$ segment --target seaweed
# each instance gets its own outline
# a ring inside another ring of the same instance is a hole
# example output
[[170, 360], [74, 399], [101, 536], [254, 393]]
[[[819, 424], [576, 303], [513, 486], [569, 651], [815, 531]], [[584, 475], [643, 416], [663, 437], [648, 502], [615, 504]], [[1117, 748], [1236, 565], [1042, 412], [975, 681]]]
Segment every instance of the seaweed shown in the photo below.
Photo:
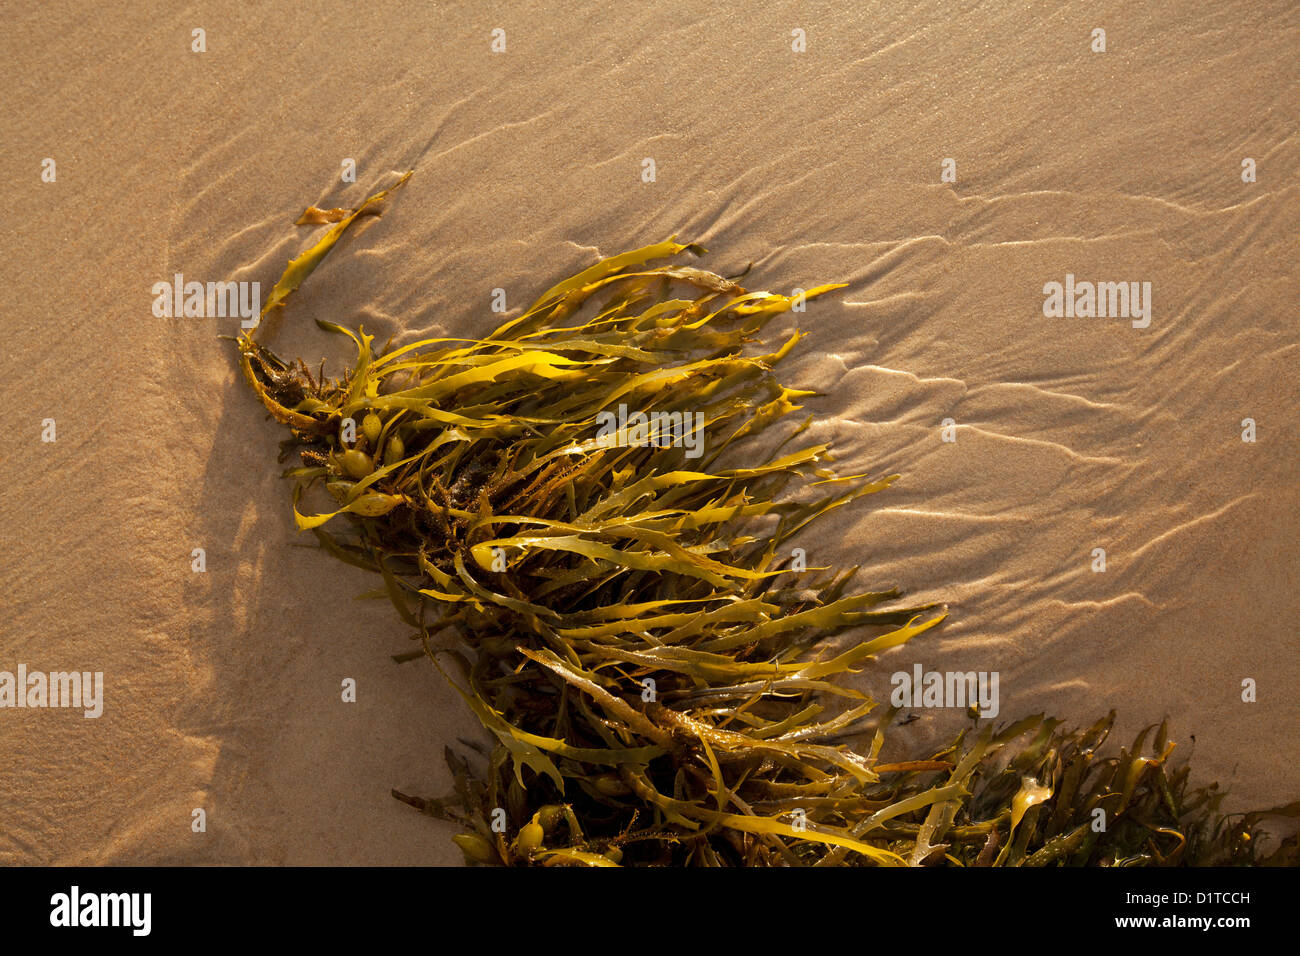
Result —
[[[999, 728], [978, 723], [926, 758], [886, 764], [879, 758], [893, 711], [871, 718], [876, 702], [838, 679], [941, 624], [944, 607], [902, 604], [899, 589], [855, 590], [856, 567], [837, 572], [792, 561], [792, 543], [834, 510], [887, 489], [899, 475], [837, 475], [828, 445], [810, 442], [799, 402], [813, 393], [781, 385], [773, 370], [802, 340], [797, 330], [768, 345], [769, 322], [842, 285], [824, 284], [790, 296], [754, 290], [680, 260], [706, 251], [674, 238], [607, 258], [559, 283], [485, 338], [434, 338], [376, 352], [373, 336], [318, 319], [320, 328], [351, 339], [357, 359], [338, 380], [279, 359], [259, 341], [259, 331], [358, 219], [380, 211], [387, 189], [350, 211], [308, 209], [298, 223], [333, 226], [289, 266], [266, 300], [258, 326], [237, 339], [242, 374], [273, 418], [289, 427], [294, 520], [337, 559], [376, 572], [417, 647], [396, 661], [426, 657], [448, 678], [491, 736], [491, 749], [446, 754], [456, 792], [435, 800], [393, 791], [394, 798], [461, 828], [455, 839], [470, 863], [518, 865], [961, 865], [1156, 865], [1257, 862], [1258, 814], [1225, 818], [1215, 788], [1192, 789], [1163, 726], [1112, 757], [1100, 752], [1115, 715], [1073, 732], [1040, 715]], [[694, 450], [679, 442], [683, 422], [701, 430]], [[334, 502], [322, 511], [305, 504], [322, 486]], [[617, 433], [607, 426], [622, 404]]]

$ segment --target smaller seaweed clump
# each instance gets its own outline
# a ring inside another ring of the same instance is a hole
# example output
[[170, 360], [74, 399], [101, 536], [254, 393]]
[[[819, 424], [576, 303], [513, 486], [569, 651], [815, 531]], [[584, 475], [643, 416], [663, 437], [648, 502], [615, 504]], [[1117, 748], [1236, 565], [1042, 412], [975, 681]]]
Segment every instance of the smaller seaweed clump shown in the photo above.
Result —
[[[879, 719], [865, 751], [852, 748], [875, 702], [836, 679], [937, 625], [945, 615], [935, 606], [897, 607], [898, 590], [851, 590], [852, 568], [836, 574], [792, 564], [789, 544], [832, 510], [887, 488], [897, 476], [837, 476], [827, 469], [828, 446], [803, 440], [810, 421], [789, 422], [806, 394], [776, 382], [772, 369], [797, 345], [798, 331], [764, 352], [761, 336], [770, 319], [839, 286], [823, 284], [795, 297], [757, 291], [690, 265], [649, 263], [702, 249], [670, 240], [601, 261], [548, 290], [530, 308], [483, 339], [431, 339], [375, 354], [370, 335], [319, 322], [356, 344], [357, 362], [335, 382], [280, 360], [248, 332], [238, 340], [243, 375], [272, 415], [291, 429], [294, 520], [335, 557], [376, 572], [421, 649], [397, 658], [429, 657], [449, 679], [495, 740], [478, 768], [448, 749], [457, 791], [445, 799], [393, 796], [462, 828], [455, 840], [473, 863], [556, 865], [1005, 865], [1254, 862], [1254, 815], [1229, 826], [1210, 791], [1189, 791], [1186, 768], [1171, 771], [1164, 727], [1146, 756], [1145, 735], [1115, 758], [1098, 755], [1113, 718], [1072, 734], [1037, 716], [997, 731], [985, 725], [925, 759], [886, 763], [879, 759], [891, 714]], [[377, 211], [381, 192], [353, 212], [309, 210], [300, 222], [336, 224], [288, 269], [267, 300], [262, 317], [282, 305], [356, 219]], [[305, 513], [303, 496], [319, 484], [336, 500], [324, 513]]]

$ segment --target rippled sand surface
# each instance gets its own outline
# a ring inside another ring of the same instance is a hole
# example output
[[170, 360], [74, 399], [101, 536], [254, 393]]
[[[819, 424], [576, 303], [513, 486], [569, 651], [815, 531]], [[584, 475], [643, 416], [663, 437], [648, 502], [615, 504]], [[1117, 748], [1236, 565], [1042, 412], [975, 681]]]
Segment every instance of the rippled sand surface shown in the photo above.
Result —
[[[492, 329], [491, 290], [503, 287], [511, 311], [596, 258], [678, 234], [710, 247], [704, 266], [778, 292], [832, 280], [851, 283], [798, 318], [808, 336], [785, 378], [825, 393], [811, 402], [817, 437], [834, 439], [846, 470], [903, 474], [892, 489], [840, 514], [807, 547], [815, 563], [863, 566], [861, 580], [951, 604], [951, 621], [864, 672], [864, 685], [886, 696], [890, 672], [912, 668], [999, 671], [1002, 719], [1045, 710], [1078, 724], [1118, 709], [1122, 741], [1166, 716], [1200, 779], [1230, 787], [1229, 809], [1274, 804], [1300, 796], [1296, 637], [1297, 258], [1300, 17], [1291, 3], [1064, 3], [1031, 13], [1018, 3], [771, 4], [743, 14], [679, 3], [290, 5], [274, 10], [222, 1], [189, 11], [48, 4], [11, 13], [1, 39], [7, 107], [0, 119], [8, 227], [3, 232], [4, 402], [0, 668], [103, 670], [105, 715], [93, 721], [67, 711], [0, 710], [0, 862], [457, 863], [446, 832], [388, 797], [390, 787], [428, 794], [448, 788], [441, 749], [478, 728], [431, 667], [391, 664], [407, 633], [385, 602], [353, 600], [375, 582], [302, 546], [273, 459], [280, 435], [236, 379], [225, 319], [155, 319], [151, 285], [172, 278], [271, 282], [312, 233], [291, 224], [306, 205], [350, 206], [406, 168], [417, 172], [385, 215], [352, 233], [296, 298], [276, 347], [286, 355], [343, 357], [309, 322], [321, 316], [403, 341], [430, 332], [472, 336]], [[1043, 285], [1076, 280], [1151, 283], [1151, 320], [1045, 317]], [[959, 716], [926, 710], [894, 743], [919, 748], [956, 728]], [[343, 678], [358, 680], [358, 703], [339, 702]], [[1258, 682], [1258, 703], [1241, 702], [1243, 678]], [[57, 160], [57, 182], [40, 182], [43, 158]], [[43, 419], [57, 420], [57, 442], [40, 442]], [[191, 832], [193, 808], [207, 810], [207, 832]], [[206, 549], [208, 572], [190, 571], [195, 547]], [[190, 52], [193, 29], [205, 29], [207, 53]], [[356, 160], [357, 183], [339, 181], [344, 159]], [[492, 29], [505, 30], [506, 53], [491, 52]], [[1092, 52], [1094, 28], [1106, 30], [1106, 53]], [[1254, 159], [1258, 181], [1242, 182], [1243, 159]]]

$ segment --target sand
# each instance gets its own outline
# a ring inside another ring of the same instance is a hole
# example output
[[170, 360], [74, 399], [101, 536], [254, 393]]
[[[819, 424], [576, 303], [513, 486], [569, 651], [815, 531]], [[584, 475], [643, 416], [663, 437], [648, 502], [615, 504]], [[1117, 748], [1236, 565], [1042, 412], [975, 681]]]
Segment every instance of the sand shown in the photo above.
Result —
[[[952, 607], [946, 626], [886, 655], [862, 682], [883, 697], [897, 669], [999, 671], [1001, 720], [1044, 710], [1078, 725], [1118, 709], [1121, 740], [1166, 717], [1200, 780], [1229, 787], [1228, 810], [1275, 804], [1300, 797], [1294, 541], [1297, 533], [1295, 315], [1300, 21], [1290, 3], [1064, 4], [1038, 15], [1015, 3], [772, 4], [745, 14], [690, 4], [211, 4], [199, 9], [54, 3], [8, 11], [0, 48], [7, 66], [0, 144], [5, 169], [4, 402], [0, 669], [103, 671], [107, 694], [102, 718], [56, 709], [0, 709], [0, 863], [454, 864], [448, 830], [391, 799], [390, 787], [433, 796], [449, 786], [441, 749], [480, 731], [432, 667], [388, 660], [409, 645], [386, 601], [354, 600], [375, 582], [314, 552], [294, 529], [274, 457], [280, 434], [237, 378], [228, 341], [237, 319], [155, 317], [150, 288], [160, 280], [273, 282], [314, 233], [291, 224], [306, 205], [351, 206], [410, 167], [417, 172], [384, 216], [351, 233], [295, 300], [275, 348], [290, 355], [343, 357], [310, 320], [322, 316], [403, 341], [429, 333], [476, 334], [493, 328], [492, 290], [503, 287], [510, 311], [596, 258], [678, 234], [710, 247], [704, 265], [726, 275], [754, 263], [749, 285], [781, 291], [832, 280], [852, 283], [799, 318], [809, 336], [785, 378], [817, 389], [815, 435], [835, 440], [845, 468], [904, 476], [807, 543], [811, 558]], [[1151, 282], [1150, 327], [1119, 318], [1045, 317], [1043, 285], [1082, 280]], [[953, 713], [925, 711], [894, 742], [918, 748], [961, 723]], [[343, 679], [357, 681], [357, 703], [340, 700]], [[1257, 681], [1257, 703], [1242, 702], [1243, 679]], [[356, 160], [356, 183], [340, 181], [343, 160]], [[205, 29], [206, 53], [191, 52], [193, 29]], [[1241, 181], [1245, 157], [1257, 162], [1257, 182]], [[506, 52], [492, 53], [492, 29], [505, 30]], [[1091, 52], [1096, 27], [1106, 29], [1106, 53]], [[205, 549], [206, 572], [192, 571], [192, 549]]]

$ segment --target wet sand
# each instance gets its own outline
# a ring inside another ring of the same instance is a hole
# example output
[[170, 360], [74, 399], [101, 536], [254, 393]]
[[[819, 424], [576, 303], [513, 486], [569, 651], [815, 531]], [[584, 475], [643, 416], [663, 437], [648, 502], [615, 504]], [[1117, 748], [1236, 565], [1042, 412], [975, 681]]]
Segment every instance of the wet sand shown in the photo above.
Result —
[[[1166, 716], [1199, 781], [1229, 787], [1228, 810], [1276, 804], [1300, 796], [1295, 618], [1297, 505], [1296, 241], [1300, 22], [1292, 4], [1067, 4], [1036, 18], [1014, 4], [769, 5], [760, 13], [705, 13], [693, 4], [440, 4], [437, 13], [329, 2], [267, 10], [221, 1], [194, 13], [57, 4], [12, 13], [0, 43], [7, 71], [0, 143], [10, 224], [2, 236], [5, 393], [1, 668], [103, 671], [107, 701], [98, 720], [65, 710], [0, 710], [0, 863], [458, 863], [448, 830], [391, 799], [390, 787], [432, 796], [449, 788], [441, 749], [480, 731], [457, 697], [426, 664], [393, 665], [407, 634], [366, 574], [316, 554], [295, 530], [274, 457], [281, 435], [237, 378], [230, 343], [237, 319], [154, 317], [151, 288], [158, 280], [259, 281], [265, 292], [314, 233], [292, 223], [306, 205], [351, 206], [410, 167], [417, 171], [387, 213], [352, 232], [294, 300], [276, 349], [289, 355], [344, 357], [310, 320], [362, 323], [381, 340], [490, 331], [492, 289], [503, 288], [512, 314], [553, 283], [604, 256], [678, 234], [710, 248], [703, 266], [778, 292], [836, 280], [851, 284], [799, 317], [808, 339], [784, 372], [791, 384], [817, 388], [815, 436], [834, 439], [845, 470], [903, 474], [808, 543], [810, 558], [951, 606], [949, 623], [883, 658], [862, 680], [883, 699], [897, 669], [999, 671], [1001, 720], [1044, 710], [1077, 725], [1118, 709], [1120, 743]], [[1076, 280], [1152, 283], [1150, 327], [1117, 318], [1044, 317], [1044, 286]], [[891, 745], [919, 749], [961, 724], [959, 715], [925, 710]], [[340, 681], [357, 680], [358, 703], [340, 702]], [[1242, 703], [1242, 679], [1258, 681], [1258, 703]], [[191, 53], [192, 29], [205, 29], [207, 52]], [[1107, 53], [1090, 51], [1096, 27], [1106, 29]], [[192, 549], [206, 550], [207, 572], [192, 572]], [[207, 832], [192, 832], [192, 809], [206, 810]], [[1241, 181], [1245, 157], [1256, 160], [1258, 182]], [[340, 181], [343, 160], [356, 160], [356, 183]], [[56, 182], [41, 182], [44, 158], [56, 160]], [[506, 52], [492, 53], [492, 29], [505, 30]]]

